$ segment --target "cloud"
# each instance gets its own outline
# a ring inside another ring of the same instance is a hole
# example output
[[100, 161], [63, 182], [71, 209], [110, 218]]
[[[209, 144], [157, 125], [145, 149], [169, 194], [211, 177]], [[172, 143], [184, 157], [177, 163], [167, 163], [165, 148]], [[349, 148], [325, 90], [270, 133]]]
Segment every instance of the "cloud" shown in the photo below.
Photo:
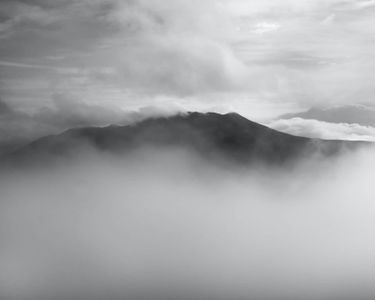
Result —
[[[373, 46], [369, 38], [373, 33], [374, 10], [370, 8], [359, 10], [356, 5], [367, 1], [265, 1], [235, 1], [228, 4], [238, 8], [237, 14], [241, 14], [242, 18], [238, 20], [241, 30], [242, 40], [237, 46], [243, 58], [255, 72], [253, 85], [279, 97], [281, 101], [293, 101], [307, 107], [314, 105], [353, 103], [371, 101], [374, 90], [370, 82], [371, 72], [374, 62], [371, 56]], [[280, 24], [279, 31], [261, 35], [251, 34], [251, 27], [263, 22]], [[325, 22], [329, 17], [331, 22]]]
[[370, 105], [348, 105], [344, 106], [330, 106], [322, 108], [314, 107], [306, 111], [289, 114], [284, 115], [279, 118], [284, 119], [289, 119], [297, 117], [304, 119], [313, 119], [333, 123], [350, 123], [357, 124], [365, 126], [375, 126], [375, 107]]
[[276, 23], [260, 22], [255, 25], [254, 32], [257, 34], [263, 34], [269, 32], [275, 31], [279, 29], [280, 27], [280, 25]]
[[373, 149], [324, 162], [311, 161], [294, 169], [282, 170], [229, 170], [215, 167], [182, 150], [160, 152], [148, 149], [127, 157], [115, 157], [97, 153], [86, 152], [84, 157], [45, 168], [0, 171], [0, 228], [0, 288], [3, 299], [31, 300], [55, 298], [60, 299], [104, 298], [179, 299], [343, 299], [374, 298], [373, 277], [375, 270], [373, 233], [375, 229], [374, 212], [373, 170], [375, 166]]
[[282, 103], [305, 107], [348, 103], [373, 102], [372, 95], [375, 91], [371, 80], [372, 72], [375, 62], [372, 57], [373, 47], [369, 37], [373, 35], [374, 11], [367, 1], [301, 1], [289, 0], [277, 1], [211, 0], [207, 1], [111, 0], [80, 1], [64, 0], [51, 2], [40, 0], [36, 1], [3, 1], [0, 6], [1, 14], [0, 26], [1, 30], [0, 94], [3, 99], [22, 109], [33, 106], [37, 108], [53, 105], [53, 95], [62, 94], [86, 103], [123, 110], [158, 104], [160, 97], [168, 97], [175, 106], [183, 105], [191, 99], [190, 109], [207, 109], [212, 107], [212, 99], [216, 97], [217, 104], [250, 116], [253, 108], [242, 109], [248, 105], [235, 106], [238, 97], [274, 105], [274, 111]]
[[59, 67], [55, 67], [46, 65], [30, 64], [26, 63], [20, 63], [9, 61], [1, 61], [0, 59], [0, 66], [9, 67], [14, 67], [23, 69], [26, 68], [48, 70], [55, 70], [59, 72], [63, 72], [65, 70], [70, 71], [71, 73], [75, 71], [77, 69], [72, 68], [68, 69], [68, 68]]
[[303, 136], [315, 138], [329, 139], [350, 140], [375, 141], [375, 127], [363, 126], [357, 124], [339, 123], [332, 123], [309, 119], [293, 118], [291, 119], [282, 119], [273, 121], [267, 124], [271, 128], [297, 136]]
[[32, 106], [32, 109], [17, 106], [13, 107], [4, 101], [0, 101], [0, 155], [12, 151], [16, 148], [31, 142], [44, 136], [58, 134], [70, 128], [97, 126], [122, 125], [127, 125], [152, 117], [173, 115], [185, 110], [178, 106], [168, 105], [168, 108], [158, 105], [150, 105], [131, 109], [123, 110], [110, 106], [106, 106], [101, 103], [96, 104], [89, 101], [87, 102], [76, 98], [71, 94], [62, 94], [56, 93], [51, 96], [51, 102], [43, 104], [39, 107]]
[[121, 82], [124, 87], [145, 93], [158, 94], [190, 95], [244, 88], [248, 72], [247, 67], [237, 58], [226, 39], [228, 28], [225, 23], [225, 18], [220, 18], [214, 1], [209, 1], [204, 4], [184, 0], [163, 2], [154, 0], [155, 1], [139, 1], [129, 9], [129, 5], [120, 5], [118, 11], [112, 15], [112, 20], [116, 20], [123, 26], [134, 26], [134, 33], [126, 47], [116, 47], [112, 53], [116, 56], [114, 60], [108, 60], [108, 52], [98, 52], [105, 64], [110, 64], [114, 71], [112, 80]]
[[[3, 58], [0, 67], [5, 75], [3, 87], [8, 93], [3, 96], [21, 99], [26, 98], [44, 98], [46, 102], [50, 101], [45, 94], [54, 94], [60, 92], [60, 87], [69, 85], [69, 91], [74, 92], [76, 98], [87, 98], [86, 91], [102, 90], [110, 100], [114, 91], [122, 95], [123, 101], [127, 105], [128, 94], [147, 94], [151, 97], [158, 95], [190, 96], [205, 93], [244, 89], [248, 84], [248, 69], [236, 56], [229, 43], [231, 30], [229, 19], [220, 13], [215, 1], [195, 2], [185, 0], [173, 1], [127, 1], [107, 0], [105, 1], [61, 1], [54, 5], [41, 1], [8, 3], [1, 7], [8, 19], [4, 23], [13, 23], [12, 28], [5, 29], [4, 46], [0, 51]], [[23, 95], [25, 88], [38, 78], [45, 84], [44, 89], [28, 89], [28, 95]], [[33, 9], [49, 16], [34, 19], [41, 20], [38, 25], [28, 21], [33, 18]], [[24, 69], [29, 69], [27, 75], [23, 74]], [[53, 18], [53, 22], [44, 20]], [[49, 59], [57, 56], [60, 59]], [[17, 85], [17, 89], [10, 87]], [[89, 99], [94, 102], [98, 99]]]

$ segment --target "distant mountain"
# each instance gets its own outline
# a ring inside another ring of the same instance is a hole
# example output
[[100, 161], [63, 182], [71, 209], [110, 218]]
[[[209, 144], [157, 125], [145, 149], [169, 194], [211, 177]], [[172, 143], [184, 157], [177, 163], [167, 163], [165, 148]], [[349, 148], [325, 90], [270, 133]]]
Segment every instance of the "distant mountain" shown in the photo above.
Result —
[[238, 163], [263, 162], [274, 164], [281, 164], [308, 155], [333, 155], [345, 149], [352, 149], [363, 143], [340, 141], [326, 141], [294, 136], [279, 132], [249, 120], [235, 113], [231, 113], [223, 115], [214, 113], [188, 113], [188, 114], [157, 118], [151, 118], [130, 126], [117, 126], [82, 128], [69, 130], [59, 135], [43, 137], [3, 158], [16, 161], [33, 160], [39, 158], [69, 156], [85, 152], [88, 146], [110, 153], [119, 154], [138, 150], [143, 147], [154, 147], [163, 148], [167, 147], [189, 149], [208, 159], [217, 159], [221, 161], [225, 160]]
[[371, 126], [375, 127], [375, 108], [373, 107], [362, 105], [346, 105], [344, 106], [338, 106], [327, 108], [312, 108], [304, 112], [291, 114], [287, 114], [280, 117], [280, 119], [289, 119], [298, 117], [305, 119], [314, 119], [316, 120], [334, 123], [347, 123], [358, 124], [364, 126]]

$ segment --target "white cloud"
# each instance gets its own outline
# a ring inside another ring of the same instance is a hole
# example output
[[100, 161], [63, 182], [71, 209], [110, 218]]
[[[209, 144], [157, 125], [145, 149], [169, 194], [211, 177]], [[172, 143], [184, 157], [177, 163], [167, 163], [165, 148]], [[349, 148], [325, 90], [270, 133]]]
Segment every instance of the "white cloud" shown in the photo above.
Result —
[[303, 136], [315, 138], [329, 139], [350, 140], [375, 141], [375, 127], [363, 126], [357, 124], [337, 123], [332, 123], [309, 119], [295, 118], [291, 119], [286, 119], [276, 120], [269, 123], [267, 125], [272, 128], [283, 132], [298, 136]]
[[277, 31], [281, 26], [281, 25], [276, 23], [260, 22], [261, 23], [257, 23], [254, 27], [253, 32], [257, 34], [263, 34], [268, 32]]

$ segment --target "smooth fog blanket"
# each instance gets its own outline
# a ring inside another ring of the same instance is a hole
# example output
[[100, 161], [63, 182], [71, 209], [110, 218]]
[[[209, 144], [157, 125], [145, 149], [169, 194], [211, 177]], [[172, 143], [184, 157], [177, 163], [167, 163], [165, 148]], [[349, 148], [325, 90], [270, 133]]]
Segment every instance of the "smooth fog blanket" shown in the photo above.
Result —
[[225, 170], [208, 163], [186, 151], [157, 152], [153, 150], [122, 158], [96, 152], [87, 157], [47, 169], [39, 168], [3, 173], [0, 179], [1, 196], [0, 229], [0, 283], [2, 299], [40, 299], [54, 297], [77, 299], [88, 296], [139, 297], [153, 299], [157, 297], [184, 297], [196, 299], [260, 298], [271, 299], [323, 299], [374, 296], [373, 281], [375, 273], [374, 212], [373, 170], [375, 166], [374, 153], [372, 149], [346, 155], [330, 161], [307, 162], [287, 171], [263, 168], [256, 170]]

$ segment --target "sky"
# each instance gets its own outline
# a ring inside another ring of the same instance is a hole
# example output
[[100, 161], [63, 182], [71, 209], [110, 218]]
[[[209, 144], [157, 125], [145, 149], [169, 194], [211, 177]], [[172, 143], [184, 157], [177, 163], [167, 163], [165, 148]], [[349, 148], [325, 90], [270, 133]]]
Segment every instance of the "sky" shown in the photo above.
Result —
[[26, 135], [30, 135], [30, 128], [37, 128], [38, 133], [68, 127], [94, 119], [93, 123], [115, 123], [123, 120], [122, 114], [141, 110], [169, 112], [184, 110], [213, 111], [236, 111], [256, 121], [263, 121], [288, 112], [306, 109], [310, 107], [348, 104], [375, 105], [372, 73], [374, 65], [375, 1], [369, 0], [180, 0], [44, 0], [1, 0], [0, 8], [0, 113], [7, 124], [16, 123], [6, 135], [12, 135], [28, 128]]

